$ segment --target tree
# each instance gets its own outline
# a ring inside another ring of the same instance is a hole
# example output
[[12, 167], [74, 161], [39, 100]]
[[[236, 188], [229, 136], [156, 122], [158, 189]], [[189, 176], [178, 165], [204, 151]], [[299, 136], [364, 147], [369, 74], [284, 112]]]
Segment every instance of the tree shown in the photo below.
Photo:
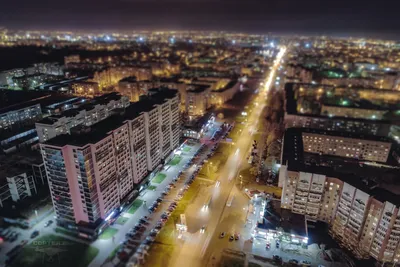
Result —
[[273, 132], [272, 132], [268, 135], [267, 140], [267, 142], [266, 142], [268, 146], [277, 138], [275, 133]]
[[254, 176], [256, 176], [258, 173], [258, 168], [254, 167], [253, 167], [249, 169], [249, 173]]

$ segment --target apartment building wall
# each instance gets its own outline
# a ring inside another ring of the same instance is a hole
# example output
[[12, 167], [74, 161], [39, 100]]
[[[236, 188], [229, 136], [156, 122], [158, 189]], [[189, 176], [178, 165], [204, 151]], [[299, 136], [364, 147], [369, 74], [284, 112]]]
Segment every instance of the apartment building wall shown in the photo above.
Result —
[[[88, 128], [83, 127], [81, 131], [74, 130], [72, 141], [65, 141], [61, 140], [63, 136], [58, 137], [57, 142], [66, 143], [61, 145], [50, 144], [55, 140], [41, 144], [42, 154], [45, 164], [54, 206], [59, 220], [71, 223], [87, 222], [93, 223], [100, 218], [105, 218], [125, 200], [134, 189], [135, 185], [139, 183], [147, 176], [148, 172], [154, 170], [166, 156], [170, 154], [179, 144], [180, 131], [179, 112], [179, 101], [177, 96], [154, 105], [151, 109], [137, 114], [134, 108], [134, 113], [118, 119], [116, 115]], [[91, 135], [91, 131], [95, 131], [94, 140], [88, 139], [87, 143], [80, 141], [80, 134], [84, 139]], [[110, 127], [113, 129], [104, 131], [104, 127]], [[99, 138], [100, 133], [105, 136]], [[76, 142], [83, 143], [76, 146]]]
[[187, 99], [185, 105], [185, 109], [189, 116], [203, 116], [207, 111], [207, 109], [211, 107], [209, 99], [209, 90], [205, 90], [201, 92], [191, 91], [187, 91]]
[[335, 178], [327, 177], [325, 182], [321, 205], [319, 213], [318, 220], [320, 220], [328, 223], [332, 223], [335, 217], [337, 209], [340, 196], [340, 192], [343, 190], [344, 182], [339, 179]]
[[179, 105], [180, 107], [179, 98], [177, 97], [170, 99], [170, 112], [171, 130], [171, 134], [172, 132], [170, 143], [171, 141], [171, 146], [172, 150], [173, 150], [179, 146], [180, 139], [182, 132], [181, 125], [180, 110]]
[[115, 152], [116, 160], [118, 188], [119, 192], [120, 199], [123, 199], [133, 190], [134, 186], [133, 169], [131, 155], [132, 155], [130, 141], [130, 133], [129, 124], [123, 124], [121, 127], [113, 131], [114, 143]]
[[17, 123], [21, 122], [25, 120], [31, 120], [40, 118], [42, 116], [42, 112], [40, 104], [39, 103], [21, 109], [8, 111], [1, 114], [0, 115], [0, 129], [5, 129], [10, 127]]
[[100, 93], [100, 89], [98, 83], [94, 82], [79, 81], [81, 82], [76, 82], [72, 83], [71, 87], [74, 95], [78, 96], [93, 97], [99, 94]]
[[372, 161], [383, 162], [387, 161], [391, 146], [391, 143], [378, 141], [344, 137], [338, 136], [329, 136], [327, 135], [304, 132], [303, 131], [302, 136], [304, 152], [338, 156], [343, 157], [361, 159]]
[[72, 147], [64, 147], [42, 146], [42, 154], [45, 166], [51, 195], [54, 208], [58, 221], [73, 223], [79, 222], [81, 220], [88, 220], [87, 216], [84, 217], [83, 212], [83, 208], [77, 182], [77, 175], [71, 167], [75, 161], [72, 154]]
[[290, 128], [297, 127], [319, 129], [331, 131], [336, 131], [358, 133], [363, 134], [383, 136], [388, 136], [390, 129], [390, 123], [383, 123], [372, 120], [361, 121], [357, 121], [349, 119], [345, 119], [336, 117], [321, 117], [305, 116], [298, 114], [291, 114], [285, 113], [284, 120], [285, 128]]
[[145, 122], [145, 128], [146, 142], [147, 150], [146, 148], [147, 158], [147, 162], [148, 170], [152, 170], [158, 166], [161, 162], [161, 144], [160, 135], [161, 137], [160, 128], [161, 130], [160, 118], [158, 108], [156, 108], [144, 114]]
[[349, 107], [337, 106], [332, 106], [322, 105], [321, 110], [321, 115], [331, 116], [346, 117], [364, 119], [373, 119], [382, 120], [384, 115], [387, 111], [388, 110], [380, 110], [366, 109]]
[[133, 175], [134, 183], [138, 183], [146, 176], [148, 172], [147, 163], [147, 149], [146, 142], [145, 119], [145, 114], [141, 114], [137, 117], [129, 122], [130, 133], [131, 145], [132, 157], [132, 161]]
[[[307, 219], [323, 221], [327, 222], [330, 226], [330, 234], [343, 245], [361, 257], [366, 257], [371, 256], [379, 261], [396, 262], [400, 260], [400, 216], [398, 207], [387, 201], [378, 200], [373, 196], [337, 178], [325, 177], [322, 175], [287, 170], [287, 166], [283, 165], [279, 177], [279, 184], [283, 186], [282, 197], [281, 204], [283, 208], [289, 209], [293, 212], [307, 215]], [[313, 208], [312, 202], [319, 199], [320, 185], [324, 181], [323, 189], [321, 195], [321, 200], [317, 202], [320, 206], [317, 216], [309, 208]]]

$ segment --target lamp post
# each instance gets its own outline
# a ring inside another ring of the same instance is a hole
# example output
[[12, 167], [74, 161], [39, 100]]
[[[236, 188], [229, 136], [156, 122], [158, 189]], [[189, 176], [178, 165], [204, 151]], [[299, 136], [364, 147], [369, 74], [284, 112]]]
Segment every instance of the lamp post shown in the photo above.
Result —
[[212, 167], [212, 162], [209, 162], [209, 164], [207, 164], [208, 175], [211, 176], [210, 171], [210, 164]]

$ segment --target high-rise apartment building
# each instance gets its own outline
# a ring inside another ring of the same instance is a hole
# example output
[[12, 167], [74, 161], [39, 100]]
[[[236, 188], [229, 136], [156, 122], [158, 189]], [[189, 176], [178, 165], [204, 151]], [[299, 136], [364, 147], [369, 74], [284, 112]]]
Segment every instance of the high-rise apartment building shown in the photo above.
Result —
[[[353, 135], [317, 130], [292, 128], [286, 130], [281, 165], [279, 176], [279, 185], [282, 189], [281, 207], [306, 216], [309, 221], [325, 221], [330, 227], [330, 234], [343, 246], [352, 251], [360, 258], [366, 258], [371, 256], [380, 261], [391, 262], [397, 262], [400, 257], [400, 216], [397, 218], [400, 205], [398, 193], [390, 188], [391, 182], [397, 178], [399, 166], [394, 157], [395, 144], [390, 142], [387, 138], [379, 137], [374, 140], [371, 136], [359, 136], [355, 139]], [[357, 152], [367, 155], [363, 157], [357, 156]]]
[[179, 102], [177, 92], [173, 90], [159, 89], [150, 90], [150, 94], [142, 98], [139, 102], [133, 103], [119, 114], [110, 117], [90, 126], [81, 125], [70, 130], [70, 134], [60, 135], [40, 145], [47, 172], [51, 194], [57, 217], [58, 223], [66, 225], [81, 225], [82, 223], [92, 225], [92, 229], [96, 229], [102, 221], [115, 212], [125, 201], [129, 200], [135, 195], [136, 185], [142, 182], [149, 172], [155, 169], [179, 144], [180, 133]]
[[113, 110], [129, 106], [129, 101], [127, 97], [119, 95], [118, 93], [110, 93], [95, 98], [83, 104], [76, 108], [68, 110], [60, 114], [49, 116], [37, 122], [36, 123], [36, 129], [40, 142], [45, 142], [50, 139], [62, 134], [69, 133], [70, 129], [76, 126], [81, 125], [89, 126], [98, 122], [106, 118], [112, 114]]

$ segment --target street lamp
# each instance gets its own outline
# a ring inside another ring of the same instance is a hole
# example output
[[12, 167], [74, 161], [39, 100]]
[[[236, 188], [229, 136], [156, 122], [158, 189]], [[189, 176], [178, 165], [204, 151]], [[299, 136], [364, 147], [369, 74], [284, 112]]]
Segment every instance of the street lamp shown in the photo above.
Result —
[[212, 165], [212, 162], [209, 162], [209, 164], [207, 164], [208, 174], [208, 176], [212, 176], [210, 174], [210, 165]]

